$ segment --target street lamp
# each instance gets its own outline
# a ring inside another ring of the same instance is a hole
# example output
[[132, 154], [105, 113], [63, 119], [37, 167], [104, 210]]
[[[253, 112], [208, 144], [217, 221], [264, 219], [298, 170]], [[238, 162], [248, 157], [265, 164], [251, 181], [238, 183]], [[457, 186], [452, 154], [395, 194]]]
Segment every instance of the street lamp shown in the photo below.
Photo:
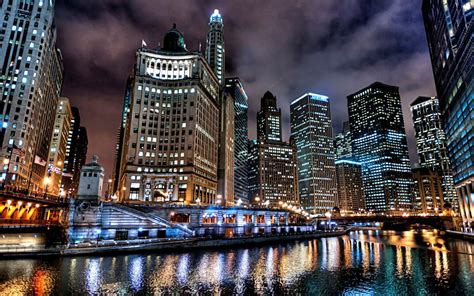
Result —
[[222, 196], [223, 195], [219, 194], [218, 193], [216, 203], [220, 205], [222, 201]]
[[257, 204], [258, 205], [260, 201], [260, 200], [259, 196], [256, 196], [255, 199], [254, 199]]

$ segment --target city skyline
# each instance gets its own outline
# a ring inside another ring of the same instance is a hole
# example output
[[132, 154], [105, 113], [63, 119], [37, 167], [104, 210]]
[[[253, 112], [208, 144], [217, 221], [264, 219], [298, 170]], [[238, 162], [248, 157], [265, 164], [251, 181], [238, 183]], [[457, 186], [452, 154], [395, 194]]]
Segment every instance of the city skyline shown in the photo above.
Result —
[[[82, 110], [83, 123], [90, 131], [89, 157], [93, 154], [98, 154], [106, 169], [107, 177], [112, 174], [116, 138], [126, 80], [133, 66], [133, 55], [143, 39], [151, 49], [157, 47], [162, 35], [176, 23], [184, 34], [188, 49], [204, 51], [209, 16], [215, 8], [219, 9], [225, 22], [227, 76], [239, 76], [249, 97], [249, 138], [256, 138], [255, 114], [259, 106], [259, 100], [266, 90], [272, 91], [281, 101], [284, 140], [288, 140], [290, 131], [289, 106], [292, 99], [302, 93], [310, 91], [320, 93], [333, 98], [334, 105], [332, 112], [334, 135], [341, 130], [343, 121], [347, 119], [345, 97], [356, 90], [377, 80], [400, 87], [412, 163], [416, 158], [413, 130], [410, 119], [409, 104], [418, 96], [435, 96], [434, 82], [426, 42], [414, 42], [426, 39], [420, 10], [421, 2], [407, 4], [400, 1], [383, 1], [358, 3], [347, 1], [344, 9], [329, 1], [314, 3], [303, 1], [295, 4], [287, 4], [285, 10], [277, 5], [273, 11], [255, 4], [249, 13], [241, 13], [243, 5], [219, 1], [213, 1], [204, 5], [181, 1], [159, 3], [161, 7], [167, 7], [162, 14], [152, 7], [157, 5], [138, 1], [131, 4], [117, 4], [113, 1], [94, 3], [87, 1], [76, 3], [65, 1], [56, 4], [56, 23], [58, 27], [58, 45], [63, 54], [65, 66], [65, 81], [62, 95], [69, 97], [74, 105]], [[367, 46], [371, 41], [384, 37], [387, 41], [371, 48]], [[274, 30], [270, 20], [276, 20], [281, 30]], [[87, 43], [92, 45], [84, 48], [79, 43]], [[308, 35], [309, 28], [319, 27]], [[340, 52], [350, 50], [350, 55]], [[317, 11], [314, 15], [306, 11]], [[288, 5], [293, 9], [287, 12]], [[396, 18], [398, 22], [389, 22]]]

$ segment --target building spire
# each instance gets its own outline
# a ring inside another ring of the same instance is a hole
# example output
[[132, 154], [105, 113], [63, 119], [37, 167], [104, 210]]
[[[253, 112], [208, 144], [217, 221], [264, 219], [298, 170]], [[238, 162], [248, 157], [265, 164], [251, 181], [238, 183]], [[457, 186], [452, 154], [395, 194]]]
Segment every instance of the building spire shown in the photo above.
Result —
[[224, 84], [225, 66], [225, 53], [224, 42], [223, 25], [223, 21], [218, 9], [215, 9], [213, 13], [210, 17], [209, 28], [207, 36], [205, 56], [207, 61], [209, 65], [213, 70], [217, 77], [221, 86], [225, 85]]
[[220, 14], [218, 9], [214, 9], [214, 11], [210, 18], [210, 23], [217, 22], [221, 23], [221, 24], [223, 23], [222, 18], [222, 16]]

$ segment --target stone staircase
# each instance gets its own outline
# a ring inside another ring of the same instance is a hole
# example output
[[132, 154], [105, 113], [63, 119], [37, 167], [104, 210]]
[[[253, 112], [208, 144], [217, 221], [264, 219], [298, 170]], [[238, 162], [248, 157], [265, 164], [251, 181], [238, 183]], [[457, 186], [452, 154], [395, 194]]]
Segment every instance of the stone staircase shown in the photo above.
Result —
[[148, 212], [139, 210], [133, 206], [129, 205], [119, 204], [113, 204], [114, 207], [120, 210], [125, 211], [137, 217], [147, 219], [155, 223], [171, 228], [176, 228], [183, 232], [186, 236], [194, 236], [195, 232], [183, 225], [179, 224], [172, 223], [165, 219], [160, 216], [152, 211]]

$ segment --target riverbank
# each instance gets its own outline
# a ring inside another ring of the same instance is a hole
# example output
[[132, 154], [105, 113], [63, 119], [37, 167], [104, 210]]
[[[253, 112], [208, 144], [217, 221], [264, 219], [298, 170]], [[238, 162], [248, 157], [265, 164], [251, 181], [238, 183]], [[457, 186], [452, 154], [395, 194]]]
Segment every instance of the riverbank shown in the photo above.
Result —
[[461, 239], [469, 241], [474, 242], [474, 233], [470, 233], [462, 232], [448, 230], [446, 231], [447, 235], [452, 236], [452, 237]]
[[167, 251], [176, 252], [194, 249], [216, 249], [232, 247], [263, 245], [288, 241], [309, 240], [317, 238], [340, 236], [347, 234], [349, 230], [333, 231], [299, 234], [274, 235], [270, 235], [246, 237], [220, 238], [194, 238], [146, 243], [130, 243], [126, 245], [97, 246], [83, 247], [63, 247], [51, 249], [17, 249], [10, 252], [0, 253], [0, 258], [36, 257], [39, 256], [72, 256], [95, 255], [108, 255], [130, 253], [155, 252]]

